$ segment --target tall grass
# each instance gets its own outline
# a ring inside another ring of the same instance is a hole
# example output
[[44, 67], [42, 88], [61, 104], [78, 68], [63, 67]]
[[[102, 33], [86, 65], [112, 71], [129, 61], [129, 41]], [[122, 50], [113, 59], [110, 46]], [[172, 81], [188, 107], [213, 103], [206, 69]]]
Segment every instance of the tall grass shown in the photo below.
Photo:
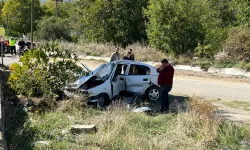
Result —
[[[81, 109], [77, 109], [79, 102], [73, 101], [65, 103], [54, 111], [46, 113], [42, 115], [36, 114], [28, 114], [29, 121], [24, 124], [25, 128], [22, 132], [30, 131], [33, 137], [29, 144], [42, 140], [50, 141], [50, 145], [32, 145], [34, 149], [72, 149], [76, 150], [87, 149], [108, 149], [120, 149], [124, 150], [131, 149], [141, 150], [150, 149], [156, 150], [175, 149], [200, 149], [247, 149], [247, 145], [239, 144], [243, 141], [250, 141], [250, 128], [243, 125], [238, 125], [233, 123], [225, 122], [215, 117], [213, 113], [215, 109], [210, 103], [202, 102], [201, 100], [191, 99], [188, 103], [188, 111], [175, 114], [159, 114], [155, 116], [150, 116], [143, 113], [134, 113], [125, 109], [122, 105], [113, 104], [107, 110], [102, 111], [87, 107], [81, 106]], [[70, 133], [62, 134], [62, 130], [69, 130], [70, 126], [76, 124], [95, 124], [99, 130], [94, 134], [88, 134], [74, 135]], [[24, 140], [23, 138], [19, 138], [19, 149], [23, 146], [20, 141]], [[70, 107], [66, 106], [64, 105], [70, 105]], [[13, 148], [15, 144], [13, 143]]]
[[[115, 50], [115, 48], [117, 47], [110, 43], [105, 44], [99, 43], [85, 43], [77, 44], [73, 43], [61, 42], [59, 46], [59, 48], [73, 50], [77, 55], [94, 56], [110, 57], [110, 56]], [[120, 48], [121, 57], [124, 57], [130, 49], [133, 49], [133, 53], [135, 54], [135, 59], [139, 61], [155, 61], [157, 62], [163, 59], [164, 58], [171, 58], [170, 56], [163, 52], [155, 49], [149, 46], [144, 45], [139, 43], [135, 43], [135, 44], [130, 45], [125, 48]]]

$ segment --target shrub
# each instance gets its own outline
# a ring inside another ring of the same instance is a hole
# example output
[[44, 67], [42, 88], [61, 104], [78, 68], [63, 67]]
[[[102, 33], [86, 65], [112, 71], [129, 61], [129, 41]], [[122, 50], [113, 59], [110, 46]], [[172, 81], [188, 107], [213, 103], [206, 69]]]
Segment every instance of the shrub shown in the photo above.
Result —
[[198, 46], [194, 49], [195, 55], [196, 56], [200, 58], [209, 58], [213, 56], [213, 52], [212, 47], [211, 45], [202, 45], [199, 43], [198, 42]]
[[227, 53], [223, 52], [220, 52], [218, 53], [214, 56], [216, 61], [220, 63], [226, 63], [231, 61], [231, 59], [229, 55]]
[[234, 27], [229, 33], [229, 35], [224, 45], [223, 46], [224, 51], [236, 61], [241, 61], [250, 62], [250, 30], [249, 28], [241, 27]]
[[[28, 96], [48, 96], [52, 98], [57, 98], [62, 93], [62, 89], [67, 82], [75, 80], [77, 76], [79, 76], [83, 73], [81, 68], [76, 64], [77, 60], [67, 59], [70, 58], [70, 52], [66, 51], [61, 51], [57, 48], [57, 44], [49, 43], [44, 46], [34, 50], [26, 52], [20, 59], [21, 64], [16, 63], [10, 66], [11, 74], [8, 81], [11, 86], [18, 94], [22, 94]], [[50, 52], [50, 58], [48, 55]]]
[[204, 61], [199, 62], [199, 64], [202, 70], [203, 69], [205, 71], [207, 71], [212, 65], [211, 61], [206, 60]]
[[44, 40], [57, 40], [55, 39], [66, 40], [71, 41], [72, 39], [70, 35], [71, 33], [69, 27], [69, 21], [65, 19], [57, 18], [52, 16], [52, 17], [43, 18], [43, 19], [38, 22], [38, 29], [36, 34], [37, 36], [37, 38]]

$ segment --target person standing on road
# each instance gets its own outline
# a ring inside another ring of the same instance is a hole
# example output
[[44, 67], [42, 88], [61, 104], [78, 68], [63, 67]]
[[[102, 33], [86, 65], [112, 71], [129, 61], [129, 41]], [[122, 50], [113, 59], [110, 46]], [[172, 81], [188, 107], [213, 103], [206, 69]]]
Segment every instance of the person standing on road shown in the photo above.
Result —
[[15, 46], [16, 42], [14, 38], [12, 36], [9, 40], [9, 46], [11, 53], [12, 56], [13, 54], [13, 50], [16, 56], [16, 47]]
[[131, 52], [126, 53], [128, 54], [122, 59], [127, 60], [132, 60]]
[[168, 112], [169, 110], [169, 103], [168, 94], [171, 90], [172, 89], [174, 73], [174, 69], [172, 65], [170, 64], [169, 63], [167, 59], [164, 59], [161, 61], [162, 65], [157, 70], [158, 74], [159, 72], [158, 81], [158, 86], [159, 84], [161, 88], [160, 91], [160, 102], [161, 106], [160, 108], [160, 112]]
[[115, 61], [120, 59], [119, 48], [116, 48], [115, 52], [111, 54], [110, 61], [111, 62]]
[[131, 60], [135, 61], [133, 60], [135, 60], [134, 53], [132, 51], [134, 50], [130, 49], [131, 56]]

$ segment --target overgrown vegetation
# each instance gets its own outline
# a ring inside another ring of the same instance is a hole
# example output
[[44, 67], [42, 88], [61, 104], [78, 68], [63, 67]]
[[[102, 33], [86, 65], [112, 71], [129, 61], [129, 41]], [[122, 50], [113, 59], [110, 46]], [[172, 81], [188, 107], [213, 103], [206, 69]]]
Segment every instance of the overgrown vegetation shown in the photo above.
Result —
[[71, 59], [71, 52], [67, 50], [62, 51], [58, 49], [57, 44], [53, 43], [48, 43], [43, 46], [36, 49], [31, 50], [24, 54], [20, 59], [21, 64], [15, 63], [10, 66], [11, 74], [8, 80], [8, 82], [13, 90], [15, 90], [18, 94], [22, 94], [28, 96], [28, 97], [33, 96], [45, 96], [49, 98], [56, 98], [62, 95], [61, 89], [67, 84], [65, 83], [70, 82], [75, 80], [75, 79], [83, 74], [83, 70], [76, 64], [78, 59]]
[[[215, 108], [209, 103], [192, 98], [188, 103], [189, 108], [186, 112], [180, 111], [176, 114], [172, 113], [168, 114], [159, 114], [155, 116], [150, 116], [145, 114], [135, 113], [126, 110], [123, 105], [112, 104], [106, 111], [100, 111], [92, 108], [84, 107], [76, 107], [79, 103], [78, 99], [72, 99], [63, 103], [55, 110], [40, 115], [35, 113], [28, 113], [21, 127], [15, 126], [11, 126], [8, 130], [10, 143], [9, 145], [12, 149], [16, 148], [49, 149], [132, 149], [205, 149], [248, 149], [247, 145], [241, 143], [249, 142], [250, 128], [248, 126], [225, 122], [214, 116], [213, 112]], [[75, 124], [96, 124], [98, 129], [97, 133], [76, 135], [70, 133], [69, 129]], [[37, 141], [48, 141], [50, 145], [33, 144]], [[9, 112], [13, 115], [22, 114], [16, 109]], [[12, 119], [9, 123], [17, 125], [15, 122], [20, 121], [16, 119]], [[17, 133], [19, 136], [10, 136]]]
[[222, 103], [225, 104], [223, 105], [233, 108], [237, 108], [242, 109], [246, 111], [250, 111], [250, 103], [249, 102], [235, 101], [226, 101]]
[[[61, 2], [56, 5], [55, 1], [49, 0], [41, 6], [38, 0], [34, 0], [34, 27], [36, 30], [35, 37], [39, 40], [53, 40], [58, 39], [78, 43], [98, 43], [102, 46], [112, 42], [115, 47], [120, 46], [124, 48], [130, 45], [138, 42], [147, 47], [155, 48], [155, 50], [164, 52], [168, 56], [179, 58], [181, 56], [190, 59], [197, 56], [201, 61], [201, 66], [208, 67], [210, 63], [220, 67], [225, 66], [240, 66], [249, 70], [249, 53], [248, 46], [250, 39], [248, 38], [250, 25], [250, 6], [248, 1], [236, 0], [222, 0], [224, 1], [211, 0], [143, 0], [135, 2], [128, 0], [82, 0], [66, 2]], [[30, 25], [30, 11], [27, 11], [30, 5], [30, 0], [19, 1], [17, 0], [11, 0], [1, 3], [0, 7], [2, 11], [0, 19], [0, 23], [3, 23], [6, 28], [7, 24], [6, 19], [8, 17], [10, 36], [17, 35], [28, 34]], [[93, 51], [87, 53], [95, 56], [104, 54]], [[209, 63], [202, 61], [208, 59]], [[111, 53], [112, 49], [107, 52]]]

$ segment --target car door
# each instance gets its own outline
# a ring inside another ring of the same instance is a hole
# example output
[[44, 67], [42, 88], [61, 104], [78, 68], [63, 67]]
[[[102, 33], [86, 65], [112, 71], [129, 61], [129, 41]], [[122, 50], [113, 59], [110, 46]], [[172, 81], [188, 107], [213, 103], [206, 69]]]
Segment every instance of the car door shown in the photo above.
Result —
[[114, 75], [111, 81], [112, 81], [111, 84], [112, 88], [113, 98], [115, 97], [119, 97], [119, 95], [121, 91], [125, 91], [126, 90], [125, 83], [125, 73], [128, 67], [127, 66], [129, 65], [125, 64], [118, 64], [115, 71]]
[[150, 72], [150, 68], [148, 66], [136, 64], [131, 64], [129, 68], [128, 75], [126, 77], [126, 87], [128, 92], [137, 93], [143, 94], [146, 89], [147, 88], [149, 87], [151, 79]]

